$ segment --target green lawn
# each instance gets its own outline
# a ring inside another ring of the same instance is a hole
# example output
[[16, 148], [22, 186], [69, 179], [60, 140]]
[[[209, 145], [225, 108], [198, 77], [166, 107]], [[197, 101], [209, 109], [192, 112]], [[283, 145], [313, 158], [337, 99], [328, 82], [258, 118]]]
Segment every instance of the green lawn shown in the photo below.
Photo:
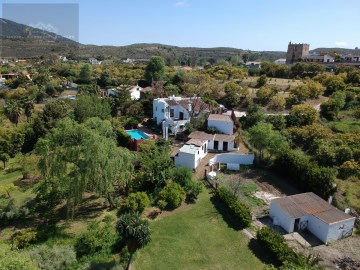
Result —
[[[17, 206], [21, 206], [25, 201], [29, 199], [34, 198], [35, 194], [32, 192], [32, 188], [28, 188], [18, 187], [17, 185], [17, 189], [10, 192], [11, 197], [14, 199]], [[2, 170], [0, 172], [0, 185], [4, 185], [15, 182], [17, 180], [22, 177], [22, 172], [18, 170], [8, 173], [6, 171]]]
[[252, 253], [248, 246], [248, 240], [244, 234], [229, 227], [211, 201], [211, 196], [206, 189], [200, 196], [196, 204], [188, 206], [175, 212], [170, 215], [151, 222], [152, 236], [152, 240], [150, 244], [136, 254], [133, 265], [134, 269], [138, 270], [185, 269], [245, 269], [263, 269], [264, 264]]
[[344, 119], [340, 121], [335, 121], [329, 122], [329, 124], [330, 128], [338, 132], [346, 133], [349, 132], [357, 133], [360, 132], [360, 122], [359, 120], [351, 119]]

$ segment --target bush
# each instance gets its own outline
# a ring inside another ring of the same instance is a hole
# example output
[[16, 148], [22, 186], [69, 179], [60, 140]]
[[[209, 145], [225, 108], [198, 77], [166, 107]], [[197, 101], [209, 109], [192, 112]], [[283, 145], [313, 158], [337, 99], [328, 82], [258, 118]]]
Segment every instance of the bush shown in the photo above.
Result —
[[77, 262], [76, 258], [76, 254], [73, 247], [68, 245], [59, 246], [55, 245], [51, 247], [45, 245], [41, 245], [36, 247], [29, 252], [30, 257], [34, 263], [36, 263], [39, 268], [45, 270], [58, 270], [67, 269]]
[[30, 245], [30, 243], [34, 242], [35, 241], [37, 236], [37, 232], [36, 229], [32, 228], [28, 228], [16, 232], [13, 234], [11, 240], [13, 250], [14, 249], [22, 249]]
[[88, 226], [87, 231], [83, 233], [76, 239], [75, 248], [76, 253], [78, 257], [91, 256], [100, 253], [111, 253], [111, 250], [114, 244], [118, 241], [117, 236], [111, 225], [111, 221], [107, 219], [102, 227], [100, 222], [93, 222]]
[[10, 250], [10, 247], [6, 245], [1, 244], [0, 249], [0, 270], [37, 270], [39, 269], [31, 260], [27, 253], [22, 251], [16, 251]]
[[336, 171], [334, 168], [318, 166], [318, 164], [311, 161], [309, 157], [306, 154], [299, 150], [286, 150], [279, 154], [275, 161], [275, 167], [278, 172], [292, 180], [300, 187], [305, 191], [311, 191], [315, 193], [325, 199], [326, 199], [336, 191], [334, 184], [335, 181]]
[[191, 169], [183, 167], [173, 168], [171, 176], [173, 181], [181, 185], [189, 196], [195, 198], [201, 193], [202, 189], [202, 185], [201, 183], [197, 181], [192, 179], [193, 175]]
[[169, 182], [159, 194], [159, 197], [158, 206], [160, 204], [159, 202], [161, 202], [163, 209], [164, 207], [164, 201], [167, 208], [173, 209], [179, 207], [186, 197], [186, 193], [184, 189], [177, 183], [171, 182]]
[[286, 261], [290, 261], [295, 255], [295, 253], [286, 243], [283, 236], [279, 234], [279, 233], [268, 227], [265, 227], [257, 231], [257, 240], [259, 241], [260, 245], [264, 247], [277, 262], [282, 263]]
[[126, 203], [126, 207], [130, 210], [136, 212], [143, 212], [144, 209], [150, 205], [150, 200], [148, 196], [145, 192], [138, 192], [136, 193], [131, 193], [127, 199]]
[[252, 219], [251, 209], [244, 203], [242, 202], [235, 196], [224, 187], [221, 187], [217, 189], [216, 193], [219, 198], [225, 203], [230, 210], [237, 218], [241, 225], [245, 227], [249, 227], [251, 225]]

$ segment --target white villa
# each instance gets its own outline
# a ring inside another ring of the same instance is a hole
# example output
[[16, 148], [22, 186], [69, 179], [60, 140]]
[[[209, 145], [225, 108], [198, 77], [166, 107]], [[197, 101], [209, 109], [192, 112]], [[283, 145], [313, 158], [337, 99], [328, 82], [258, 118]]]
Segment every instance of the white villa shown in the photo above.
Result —
[[185, 124], [190, 121], [192, 116], [196, 116], [204, 110], [208, 108], [208, 105], [204, 103], [201, 99], [197, 97], [191, 98], [185, 98], [172, 96], [167, 98], [158, 98], [153, 100], [153, 120], [157, 125], [162, 124], [163, 128], [163, 136], [165, 139], [168, 135], [168, 129], [174, 134], [185, 129]]
[[328, 243], [330, 241], [336, 240], [351, 236], [355, 222], [355, 218], [336, 208], [312, 192], [304, 193], [271, 200], [270, 207], [270, 211], [269, 215], [273, 219], [273, 223], [282, 227], [287, 233], [291, 233], [295, 231], [301, 231], [307, 229], [324, 243]]

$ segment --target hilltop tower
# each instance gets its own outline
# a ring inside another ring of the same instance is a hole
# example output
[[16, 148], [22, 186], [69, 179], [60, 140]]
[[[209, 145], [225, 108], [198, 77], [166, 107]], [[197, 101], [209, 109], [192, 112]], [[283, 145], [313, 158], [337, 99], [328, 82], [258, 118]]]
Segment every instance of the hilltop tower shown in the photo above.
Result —
[[303, 57], [309, 54], [309, 44], [295, 44], [290, 41], [288, 45], [288, 48], [286, 56], [286, 64], [293, 64], [297, 62]]

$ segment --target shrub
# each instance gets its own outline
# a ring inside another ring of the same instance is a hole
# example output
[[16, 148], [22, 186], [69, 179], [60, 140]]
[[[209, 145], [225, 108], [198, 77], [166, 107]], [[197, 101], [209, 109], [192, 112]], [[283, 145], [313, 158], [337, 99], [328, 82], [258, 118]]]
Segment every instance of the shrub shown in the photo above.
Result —
[[291, 260], [295, 255], [295, 253], [286, 243], [283, 236], [279, 234], [279, 233], [268, 227], [264, 227], [257, 232], [257, 240], [259, 241], [260, 245], [267, 249], [271, 256], [280, 263]]
[[68, 245], [59, 246], [57, 245], [50, 247], [46, 245], [41, 245], [36, 247], [29, 252], [30, 257], [34, 263], [36, 263], [39, 268], [45, 270], [58, 270], [67, 269], [77, 262], [76, 258], [76, 254], [73, 247]]
[[292, 180], [301, 188], [306, 191], [311, 191], [326, 199], [336, 191], [336, 187], [334, 186], [336, 171], [334, 168], [318, 166], [318, 164], [311, 161], [309, 156], [299, 150], [286, 150], [279, 154], [275, 161], [275, 167], [278, 171], [278, 172]]
[[163, 200], [166, 204], [166, 207], [173, 209], [179, 207], [186, 197], [186, 193], [184, 189], [177, 183], [171, 182], [169, 182], [159, 194], [159, 202]]
[[354, 176], [360, 176], [360, 164], [356, 161], [353, 159], [346, 161], [340, 166], [339, 171], [339, 176], [344, 179], [353, 175]]
[[93, 222], [88, 226], [87, 231], [83, 233], [76, 239], [75, 248], [76, 253], [78, 257], [87, 256], [91, 256], [100, 253], [110, 253], [113, 245], [118, 241], [117, 236], [111, 225], [111, 221], [106, 221], [102, 227], [99, 222]]
[[201, 193], [202, 189], [202, 185], [201, 183], [197, 181], [192, 179], [193, 175], [191, 169], [183, 167], [173, 168], [171, 175], [173, 181], [181, 185], [189, 196], [195, 198]]
[[0, 247], [0, 269], [3, 270], [37, 270], [39, 269], [31, 260], [27, 253], [22, 251], [18, 251], [10, 250], [10, 247], [6, 245], [1, 244]]
[[135, 193], [131, 193], [127, 199], [126, 203], [126, 207], [130, 210], [136, 212], [136, 211], [141, 212], [147, 207], [150, 205], [150, 200], [148, 196], [145, 192], [139, 192]]
[[207, 133], [214, 134], [220, 133], [218, 129], [214, 126], [209, 126], [207, 129]]
[[216, 192], [217, 196], [223, 201], [234, 215], [235, 215], [242, 226], [247, 227], [251, 225], [252, 217], [251, 210], [246, 204], [242, 202], [234, 195], [230, 192], [224, 187], [220, 187]]
[[14, 249], [22, 249], [30, 245], [30, 243], [34, 242], [35, 241], [37, 236], [37, 232], [36, 229], [32, 228], [28, 228], [16, 232], [13, 234], [11, 240], [13, 250]]

